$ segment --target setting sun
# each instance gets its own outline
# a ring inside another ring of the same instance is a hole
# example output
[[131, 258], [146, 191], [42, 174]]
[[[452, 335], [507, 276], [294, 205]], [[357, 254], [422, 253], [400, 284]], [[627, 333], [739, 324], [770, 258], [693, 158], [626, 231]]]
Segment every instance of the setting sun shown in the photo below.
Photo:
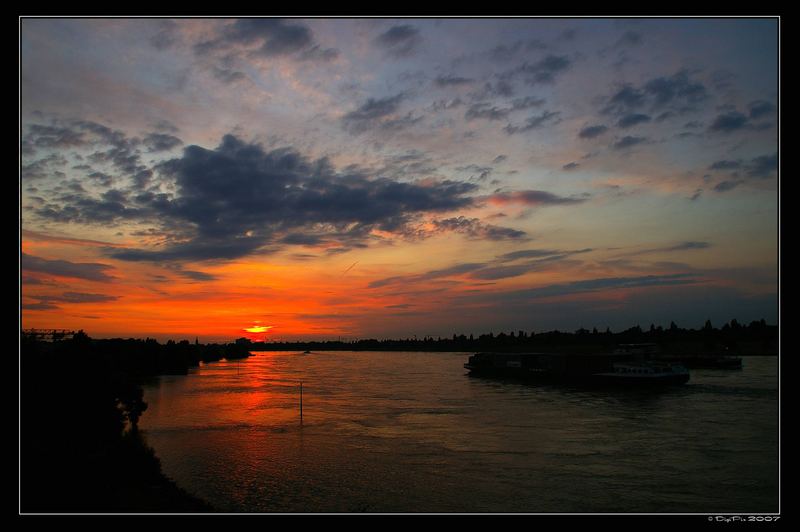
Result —
[[244, 331], [251, 333], [264, 333], [274, 327], [272, 326], [251, 326], [253, 327], [245, 328]]

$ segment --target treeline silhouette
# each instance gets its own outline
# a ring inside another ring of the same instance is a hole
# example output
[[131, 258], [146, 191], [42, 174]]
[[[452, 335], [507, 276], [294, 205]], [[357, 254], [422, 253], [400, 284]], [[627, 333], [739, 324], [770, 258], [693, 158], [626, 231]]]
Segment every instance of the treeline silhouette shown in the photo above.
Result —
[[138, 430], [138, 421], [147, 409], [141, 384], [144, 379], [161, 374], [187, 373], [189, 367], [205, 362], [249, 356], [248, 346], [242, 342], [224, 345], [203, 345], [169, 341], [163, 345], [153, 340], [93, 340], [81, 331], [69, 340], [45, 342], [24, 334], [21, 339], [20, 424], [20, 510], [25, 513], [82, 512], [95, 513], [118, 512], [203, 512], [213, 510], [209, 504], [188, 494], [163, 475], [159, 461]]
[[701, 329], [682, 329], [672, 322], [668, 328], [652, 325], [646, 329], [638, 325], [616, 333], [607, 328], [602, 332], [595, 328], [591, 330], [581, 328], [573, 332], [558, 331], [540, 332], [515, 331], [474, 335], [454, 334], [450, 337], [432, 337], [397, 339], [357, 339], [346, 341], [253, 342], [249, 347], [252, 351], [269, 350], [353, 350], [416, 351], [498, 351], [523, 352], [527, 351], [582, 352], [610, 351], [620, 344], [639, 343], [657, 343], [664, 351], [679, 353], [729, 354], [750, 355], [777, 354], [778, 336], [778, 327], [766, 323], [764, 319], [744, 325], [734, 319], [717, 329], [708, 320]]

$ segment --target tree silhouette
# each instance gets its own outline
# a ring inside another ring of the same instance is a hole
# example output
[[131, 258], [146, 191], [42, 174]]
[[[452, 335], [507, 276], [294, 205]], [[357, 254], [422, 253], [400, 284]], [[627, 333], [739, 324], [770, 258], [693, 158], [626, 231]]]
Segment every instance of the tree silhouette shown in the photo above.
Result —
[[148, 405], [143, 399], [143, 389], [136, 385], [128, 384], [123, 387], [118, 399], [124, 413], [131, 425], [131, 432], [135, 433], [138, 432], [138, 422], [143, 412], [147, 409]]

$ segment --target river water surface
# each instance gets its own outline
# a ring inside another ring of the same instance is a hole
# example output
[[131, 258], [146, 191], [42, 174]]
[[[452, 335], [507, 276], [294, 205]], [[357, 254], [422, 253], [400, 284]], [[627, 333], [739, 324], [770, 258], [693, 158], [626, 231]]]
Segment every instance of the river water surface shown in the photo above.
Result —
[[[469, 377], [463, 367], [468, 353], [380, 352], [257, 352], [249, 359], [204, 365], [183, 376], [162, 376], [144, 390], [149, 407], [139, 424], [162, 462], [164, 472], [180, 485], [225, 512], [492, 512], [753, 513], [778, 511], [778, 376], [777, 357], [744, 357], [744, 370], [693, 370], [689, 384], [660, 391], [597, 390], [526, 384]], [[303, 416], [300, 420], [300, 381], [303, 386]]]

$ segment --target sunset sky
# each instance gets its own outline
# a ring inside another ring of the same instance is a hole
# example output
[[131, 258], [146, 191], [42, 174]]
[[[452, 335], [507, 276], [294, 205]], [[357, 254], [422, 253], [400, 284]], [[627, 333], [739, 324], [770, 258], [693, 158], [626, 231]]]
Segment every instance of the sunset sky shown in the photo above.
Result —
[[84, 329], [91, 337], [151, 337], [215, 341], [247, 336], [259, 340], [414, 337], [492, 332], [668, 325], [671, 320], [684, 327], [778, 318], [778, 22], [774, 19], [408, 19], [22, 19], [20, 25], [20, 158], [22, 327]]

